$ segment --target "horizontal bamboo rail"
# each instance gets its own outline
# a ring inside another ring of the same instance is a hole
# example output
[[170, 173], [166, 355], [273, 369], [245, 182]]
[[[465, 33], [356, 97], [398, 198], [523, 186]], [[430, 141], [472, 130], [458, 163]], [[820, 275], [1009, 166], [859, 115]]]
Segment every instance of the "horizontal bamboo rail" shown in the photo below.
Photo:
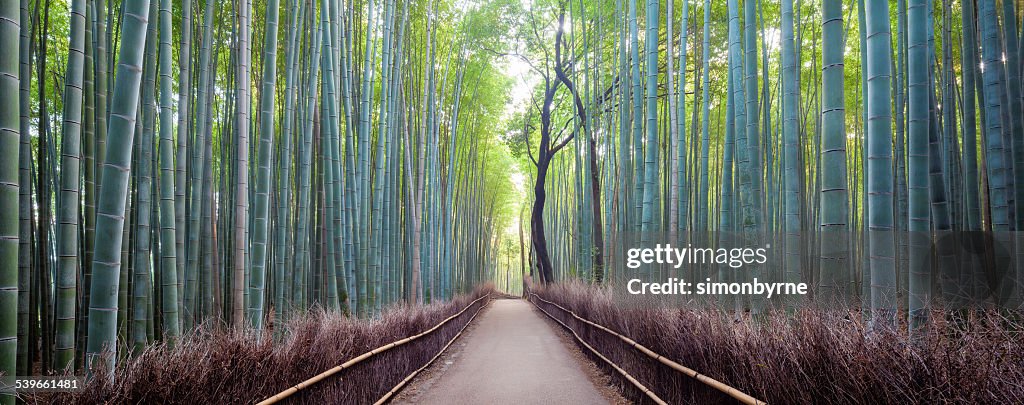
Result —
[[490, 297], [490, 294], [485, 294], [468, 304], [467, 306], [457, 313], [448, 317], [433, 327], [419, 334], [401, 339], [396, 341], [369, 351], [349, 360], [342, 364], [327, 370], [313, 377], [291, 387], [279, 393], [265, 399], [257, 403], [257, 405], [267, 405], [274, 404], [339, 372], [373, 356], [417, 339], [433, 332], [443, 326], [450, 321], [461, 315], [471, 307], [481, 300]]
[[424, 365], [409, 375], [399, 383], [380, 399], [373, 404], [376, 405], [381, 405], [387, 402], [390, 398], [404, 387], [411, 380], [422, 371], [428, 367], [440, 357], [462, 334], [475, 318], [483, 309], [481, 306], [473, 315], [460, 330], [441, 350]]
[[575, 313], [553, 302], [544, 299], [532, 292], [528, 293], [535, 298], [546, 303], [554, 306], [571, 315], [578, 320], [599, 329], [616, 337], [648, 356], [675, 370], [684, 373], [702, 383], [716, 389], [745, 404], [750, 405], [766, 405], [766, 402], [757, 399], [739, 390], [728, 385], [680, 364], [653, 351], [631, 339], [608, 328], [588, 320], [579, 316]]
[[566, 329], [573, 334], [576, 340], [583, 345], [593, 353], [612, 367], [630, 382], [656, 403], [660, 405], [666, 405], [668, 404], [635, 378], [629, 374], [623, 369], [607, 358], [585, 341], [572, 328], [553, 316], [545, 310], [531, 301], [532, 304], [550, 318], [561, 325]]

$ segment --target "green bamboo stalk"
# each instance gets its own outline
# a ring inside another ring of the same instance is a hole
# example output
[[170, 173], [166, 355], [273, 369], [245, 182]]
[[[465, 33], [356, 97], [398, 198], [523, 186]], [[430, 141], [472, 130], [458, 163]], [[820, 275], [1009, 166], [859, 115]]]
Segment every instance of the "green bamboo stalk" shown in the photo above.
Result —
[[[760, 122], [760, 105], [758, 95], [758, 70], [757, 43], [755, 26], [756, 18], [755, 13], [757, 0], [745, 0], [744, 5], [744, 40], [745, 52], [744, 67], [746, 75], [744, 79], [746, 100], [746, 128], [749, 180], [750, 188], [749, 193], [749, 220], [744, 224], [749, 236], [757, 238], [757, 234], [761, 231], [764, 200], [762, 185], [761, 137]], [[756, 277], [761, 270], [759, 265], [754, 270]], [[760, 245], [760, 239], [752, 242]]]
[[879, 324], [890, 324], [894, 322], [894, 312], [896, 308], [896, 282], [894, 250], [893, 185], [892, 153], [891, 92], [890, 82], [891, 72], [891, 40], [889, 11], [887, 2], [870, 2], [866, 7], [867, 43], [867, 59], [866, 63], [868, 108], [867, 159], [867, 188], [869, 209], [868, 224], [871, 279], [871, 308], [875, 313], [874, 321]]
[[820, 261], [821, 279], [819, 283], [826, 304], [845, 302], [851, 292], [848, 262], [848, 222], [849, 206], [847, 184], [846, 119], [844, 85], [844, 40], [842, 6], [838, 2], [823, 0], [822, 5], [822, 95], [821, 122], [822, 128], [821, 151], [821, 200], [820, 229], [821, 234]]
[[[1004, 67], [1005, 81], [1009, 122], [1005, 123], [1008, 127], [1006, 129], [1010, 135], [1012, 150], [1011, 158], [1014, 176], [1014, 209], [1015, 229], [1019, 230], [1024, 229], [1024, 97], [1021, 92], [1022, 87], [1019, 50], [1018, 43], [1018, 22], [1016, 9], [1017, 3], [1010, 0], [1001, 1], [1003, 8], [1002, 22], [1004, 47], [1002, 53], [1002, 60]], [[1017, 263], [1019, 273], [1022, 269], [1021, 264]]]
[[[135, 184], [136, 195], [133, 206], [136, 210], [133, 215], [136, 219], [133, 237], [134, 246], [132, 292], [133, 301], [132, 308], [132, 329], [131, 336], [134, 343], [133, 355], [138, 355], [150, 341], [148, 331], [149, 324], [153, 319], [148, 307], [151, 301], [153, 278], [151, 255], [151, 220], [150, 213], [152, 206], [152, 169], [153, 141], [155, 129], [156, 53], [157, 24], [149, 24], [147, 30], [145, 60], [143, 74], [141, 109], [142, 123], [138, 154], [134, 163], [138, 169]], [[158, 13], [157, 3], [151, 1], [149, 15], [155, 17]]]
[[[117, 338], [122, 341], [131, 342], [134, 336], [131, 329], [133, 316], [133, 303], [134, 263], [131, 259], [137, 237], [138, 199], [137, 187], [138, 181], [138, 172], [137, 168], [140, 152], [137, 148], [132, 153], [129, 164], [130, 169], [126, 199], [126, 207], [124, 225], [121, 230], [123, 243], [120, 256], [123, 267], [119, 274], [117, 329]], [[142, 120], [138, 114], [135, 120], [134, 131], [137, 135], [142, 133], [141, 125]], [[126, 354], [126, 348], [121, 348], [116, 354], [121, 355]], [[138, 107], [137, 112], [141, 113], [142, 109]]]
[[356, 269], [357, 238], [356, 223], [359, 219], [355, 211], [356, 192], [358, 188], [356, 184], [355, 153], [356, 146], [355, 141], [357, 114], [354, 110], [353, 103], [352, 77], [354, 73], [352, 58], [352, 22], [343, 20], [340, 24], [339, 31], [344, 31], [343, 40], [339, 42], [339, 65], [341, 86], [342, 104], [345, 117], [345, 140], [343, 169], [343, 182], [345, 194], [343, 199], [344, 235], [346, 240], [344, 252], [345, 267], [347, 271], [348, 306], [352, 312], [357, 306], [359, 290], [357, 284]]
[[[617, 169], [618, 180], [621, 184], [618, 188], [617, 198], [618, 210], [617, 232], [631, 227], [633, 223], [633, 211], [625, 207], [632, 207], [630, 196], [633, 181], [631, 155], [631, 140], [629, 122], [629, 110], [625, 108], [619, 108], [618, 146], [617, 151], [619, 162]], [[627, 29], [624, 23], [619, 31], [618, 49], [619, 62], [617, 66], [617, 71], [619, 79], [619, 91], [616, 95], [621, 106], [628, 103], [631, 86], [626, 84], [630, 79], [627, 52]], [[616, 0], [616, 19], [620, 22], [625, 22], [625, 13], [622, 0]], [[623, 256], [624, 243], [617, 245], [617, 256]], [[525, 133], [527, 124], [524, 123], [524, 131]]]
[[125, 18], [121, 27], [122, 42], [119, 53], [118, 68], [111, 105], [110, 126], [107, 133], [108, 152], [104, 157], [102, 176], [103, 189], [97, 209], [96, 249], [93, 261], [93, 277], [91, 281], [91, 294], [86, 364], [86, 369], [91, 373], [96, 365], [102, 365], [109, 372], [113, 371], [117, 346], [116, 335], [117, 294], [121, 267], [120, 254], [130, 167], [130, 162], [135, 129], [133, 125], [138, 107], [145, 33], [148, 24], [149, 10], [149, 0], [125, 3]]
[[328, 270], [331, 277], [335, 282], [329, 286], [329, 292], [334, 294], [334, 299], [329, 302], [330, 308], [336, 309], [345, 307], [337, 298], [344, 298], [347, 302], [347, 294], [344, 283], [340, 283], [339, 280], [346, 280], [346, 272], [343, 237], [345, 220], [342, 208], [342, 181], [340, 141], [340, 124], [336, 80], [338, 76], [335, 72], [339, 62], [334, 58], [341, 53], [334, 51], [337, 46], [329, 41], [335, 36], [329, 34], [328, 28], [338, 29], [337, 21], [328, 21], [326, 13], [320, 13], [324, 30], [323, 46], [328, 48], [329, 52], [322, 52], [322, 63], [325, 67], [324, 86], [324, 107], [327, 112], [325, 119], [328, 124], [325, 139], [326, 143], [325, 154], [327, 158], [325, 162], [329, 183], [325, 185], [325, 200], [330, 218], [327, 228], [329, 237], [328, 245], [333, 265]]
[[[30, 345], [30, 319], [29, 315], [32, 260], [32, 230], [31, 163], [30, 106], [31, 63], [30, 46], [30, 23], [27, 0], [21, 0], [20, 8], [19, 77], [26, 80], [19, 80], [18, 100], [19, 110], [19, 147], [18, 162], [19, 224], [17, 261], [18, 265], [17, 284], [17, 348], [16, 375], [27, 376], [31, 372]], [[5, 374], [11, 371], [5, 362], [2, 367]], [[7, 256], [4, 256], [4, 264], [9, 263]], [[4, 363], [8, 358], [2, 356]], [[12, 22], [15, 20], [3, 20]]]
[[[215, 224], [213, 205], [213, 180], [212, 113], [197, 116], [204, 121], [204, 133], [200, 136], [203, 140], [203, 151], [200, 163], [196, 166], [203, 169], [197, 174], [201, 177], [194, 187], [200, 189], [200, 202], [195, 205], [201, 217], [202, 237], [201, 252], [199, 247], [195, 253], [201, 257], [201, 265], [197, 263], [198, 268], [203, 269], [201, 274], [197, 268], [191, 275], [196, 279], [196, 283], [194, 314], [194, 321], [197, 325], [204, 319], [220, 319], [221, 317], [217, 310], [222, 301], [219, 297], [215, 300], [214, 288], [219, 270], [214, 261], [216, 257], [220, 257], [213, 236], [213, 231]], [[210, 111], [214, 84], [211, 79], [205, 93], [211, 95], [200, 103], [206, 104], [206, 111]], [[212, 70], [216, 70], [215, 62]], [[197, 234], [200, 225], [197, 224]]]
[[160, 133], [159, 145], [160, 181], [159, 189], [160, 207], [160, 251], [162, 314], [163, 328], [162, 337], [173, 344], [180, 333], [179, 308], [181, 304], [178, 293], [181, 285], [178, 280], [180, 268], [177, 254], [183, 232], [177, 228], [179, 219], [183, 221], [183, 217], [177, 215], [176, 203], [184, 204], [183, 193], [175, 196], [175, 167], [172, 113], [172, 97], [171, 78], [172, 0], [161, 0], [160, 5], [159, 32], [160, 44], [159, 66], [160, 84]]
[[[199, 307], [197, 303], [200, 293], [199, 282], [201, 254], [200, 245], [201, 229], [207, 224], [201, 223], [204, 207], [208, 202], [203, 199], [204, 189], [208, 184], [202, 180], [209, 169], [209, 159], [206, 154], [206, 145], [209, 141], [210, 119], [211, 114], [209, 110], [210, 99], [209, 90], [213, 85], [210, 69], [213, 37], [214, 2], [207, 2], [205, 7], [199, 64], [199, 87], [197, 93], [196, 123], [193, 127], [195, 133], [192, 137], [194, 147], [191, 167], [189, 217], [188, 231], [187, 262], [184, 293], [184, 326], [188, 330], [198, 323]], [[209, 267], [203, 266], [206, 271], [213, 271]], [[207, 255], [211, 253], [207, 250]]]
[[[725, 246], [730, 247], [735, 244], [743, 243], [753, 222], [753, 195], [751, 191], [751, 178], [750, 155], [746, 130], [747, 125], [745, 73], [743, 37], [742, 26], [739, 21], [742, 11], [737, 4], [730, 4], [728, 11], [728, 67], [732, 73], [733, 86], [730, 91], [734, 93], [733, 118], [730, 124], [734, 133], [734, 175], [735, 180], [734, 195], [735, 222], [734, 226], [739, 235]], [[753, 306], [754, 314], [759, 313], [759, 307]], [[738, 302], [747, 300], [743, 297]], [[739, 272], [732, 272], [738, 276]]]
[[[1009, 160], [1012, 154], [1007, 152], [1012, 146], [1008, 139], [1012, 125], [1008, 117], [1007, 92], [1004, 84], [1005, 74], [1002, 58], [1002, 45], [997, 22], [998, 18], [994, 2], [990, 0], [978, 0], [978, 22], [981, 38], [981, 47], [983, 87], [982, 91], [984, 107], [982, 117], [986, 127], [983, 132], [986, 145], [985, 161], [988, 177], [988, 195], [991, 229], [995, 234], [996, 243], [1008, 246], [1012, 243], [1013, 236], [1007, 232], [1014, 229], [1012, 200], [1013, 196], [1013, 162]], [[1011, 297], [1012, 291], [1004, 288], [995, 293], [995, 303], [1001, 304]], [[1003, 251], [995, 260], [1008, 260]]]
[[981, 230], [980, 184], [978, 171], [977, 106], [976, 108], [978, 55], [977, 31], [975, 12], [975, 5], [973, 1], [963, 3], [962, 10], [962, 60], [961, 64], [963, 92], [963, 174], [964, 194], [962, 198], [965, 203], [966, 219], [966, 225], [965, 230], [972, 231]]
[[41, 369], [47, 371], [52, 370], [54, 327], [53, 318], [52, 281], [54, 266], [52, 259], [55, 253], [51, 241], [53, 237], [52, 218], [53, 189], [58, 186], [54, 181], [57, 172], [54, 166], [56, 152], [54, 135], [51, 130], [50, 103], [46, 94], [48, 42], [44, 39], [49, 36], [50, 18], [50, 3], [36, 5], [34, 17], [37, 28], [33, 31], [37, 36], [38, 51], [33, 54], [37, 59], [36, 71], [38, 111], [37, 124], [37, 150], [36, 203], [38, 207], [38, 218], [37, 229], [39, 249], [36, 256], [38, 280], [36, 284], [37, 307], [39, 312], [39, 322], [38, 326], [40, 335]]
[[[961, 161], [958, 148], [957, 111], [958, 99], [953, 64], [952, 23], [951, 0], [944, 0], [942, 19], [942, 52], [943, 56], [942, 69], [942, 103], [940, 108], [942, 115], [942, 132], [941, 137], [942, 147], [941, 158], [938, 163], [943, 164], [940, 172], [944, 187], [943, 192], [948, 201], [947, 206], [946, 223], [936, 222], [937, 238], [945, 238], [951, 235], [951, 230], [964, 230], [964, 204], [960, 197], [963, 193], [963, 184], [959, 176]], [[949, 249], [940, 249], [938, 256], [939, 263], [938, 274], [943, 293], [953, 298], [962, 288], [957, 260], [962, 257]]]
[[870, 305], [872, 293], [871, 279], [872, 275], [867, 259], [868, 243], [867, 236], [868, 223], [867, 219], [870, 215], [870, 207], [867, 203], [868, 196], [866, 184], [867, 156], [864, 146], [868, 130], [868, 111], [872, 101], [867, 97], [868, 77], [866, 66], [868, 49], [867, 42], [867, 19], [865, 7], [865, 0], [858, 0], [858, 13], [860, 52], [860, 97], [863, 108], [859, 117], [861, 121], [860, 129], [861, 136], [858, 140], [856, 148], [859, 153], [861, 164], [861, 169], [856, 183], [860, 186], [860, 197], [857, 201], [860, 209], [854, 209], [855, 214], [860, 211], [859, 226], [861, 233], [858, 258], [861, 277], [861, 305], [866, 314], [871, 307]]
[[[378, 314], [382, 307], [382, 301], [380, 297], [382, 290], [382, 267], [381, 262], [383, 254], [382, 249], [383, 206], [385, 173], [387, 156], [385, 155], [389, 120], [389, 87], [393, 86], [391, 77], [392, 37], [392, 25], [394, 14], [394, 5], [393, 1], [386, 1], [384, 14], [382, 40], [380, 101], [378, 107], [378, 133], [373, 192], [373, 204], [371, 210], [372, 223], [371, 228], [370, 254], [371, 260], [369, 269], [373, 281], [374, 311]], [[333, 79], [328, 84], [333, 92]]]
[[687, 50], [689, 26], [688, 24], [689, 0], [684, 0], [682, 6], [682, 14], [680, 28], [681, 33], [679, 61], [679, 87], [677, 91], [677, 102], [678, 110], [676, 114], [678, 122], [676, 132], [678, 137], [676, 148], [676, 192], [677, 197], [676, 216], [676, 231], [683, 232], [690, 229], [690, 201], [689, 197], [690, 191], [688, 176], [688, 160], [686, 152], [687, 146], [685, 88], [685, 75], [687, 63]]
[[[19, 68], [20, 58], [16, 56], [24, 47], [20, 44], [22, 18], [26, 13], [24, 9], [19, 10], [19, 4], [8, 0], [0, 6], [0, 48], [4, 55], [0, 63], [0, 92], [6, 99], [0, 105], [0, 148], [8, 153], [0, 164], [0, 326], [0, 372], [8, 376], [15, 375], [17, 362], [18, 343], [19, 227], [19, 156], [12, 152], [18, 149], [21, 140], [21, 121], [19, 117], [21, 105], [20, 74], [24, 69]], [[11, 404], [15, 403], [15, 394], [7, 392], [0, 394], [0, 403]]]
[[58, 232], [58, 266], [55, 314], [57, 334], [55, 342], [54, 365], [55, 370], [73, 370], [75, 350], [75, 325], [79, 252], [79, 218], [81, 149], [82, 91], [84, 72], [85, 0], [77, 0], [71, 3], [68, 57], [65, 76], [61, 163], [61, 184], [57, 222]]
[[313, 41], [307, 87], [305, 112], [308, 116], [303, 119], [302, 136], [302, 142], [299, 146], [299, 162], [297, 174], [299, 186], [297, 197], [296, 254], [296, 274], [293, 286], [293, 304], [302, 305], [305, 297], [303, 279], [310, 269], [309, 242], [308, 230], [310, 225], [310, 187], [313, 123], [313, 113], [316, 107], [316, 92], [319, 82], [316, 73], [319, 69], [320, 59], [320, 43], [322, 35], [321, 28], [318, 20], [313, 29]]
[[277, 63], [278, 0], [271, 0], [267, 2], [263, 52], [264, 68], [260, 98], [260, 133], [256, 187], [256, 196], [254, 208], [254, 228], [252, 244], [252, 275], [250, 287], [249, 321], [255, 329], [259, 330], [263, 327], [265, 282], [269, 220], [271, 166], [271, 154], [273, 149], [276, 71]]
[[372, 302], [368, 297], [369, 285], [372, 281], [372, 275], [367, 274], [369, 262], [369, 244], [367, 238], [370, 234], [371, 193], [370, 158], [371, 125], [370, 118], [371, 108], [370, 104], [374, 93], [373, 79], [374, 41], [373, 28], [377, 22], [375, 18], [376, 7], [374, 0], [368, 0], [366, 23], [367, 29], [366, 42], [364, 48], [365, 52], [361, 82], [358, 130], [358, 164], [356, 172], [356, 181], [358, 185], [356, 192], [360, 200], [358, 207], [360, 211], [359, 222], [360, 232], [358, 233], [359, 257], [356, 270], [358, 289], [357, 312], [361, 315], [367, 314]]
[[300, 56], [296, 53], [300, 43], [299, 33], [303, 31], [302, 20], [298, 17], [303, 14], [305, 2], [293, 1], [290, 6], [291, 21], [286, 52], [285, 116], [282, 125], [282, 141], [281, 158], [278, 164], [281, 168], [277, 220], [275, 227], [276, 237], [274, 250], [276, 255], [274, 270], [275, 284], [275, 297], [274, 302], [276, 322], [283, 320], [288, 292], [286, 281], [286, 270], [293, 268], [292, 254], [293, 250], [288, 247], [288, 240], [294, 236], [291, 235], [292, 225], [291, 205], [292, 199], [292, 147], [293, 129], [296, 113], [295, 109], [299, 63]]
[[[644, 164], [644, 178], [642, 195], [641, 234], [642, 243], [646, 246], [651, 240], [651, 233], [656, 230], [653, 218], [655, 209], [654, 204], [654, 196], [658, 178], [658, 142], [657, 131], [658, 125], [657, 116], [658, 48], [659, 4], [657, 0], [648, 0], [646, 10], [646, 97], [646, 140]], [[634, 116], [635, 120], [639, 121], [639, 116]]]
[[[735, 214], [735, 182], [734, 178], [736, 170], [735, 159], [735, 112], [736, 104], [734, 88], [736, 84], [733, 75], [734, 70], [731, 65], [728, 70], [727, 91], [725, 135], [723, 148], [720, 190], [719, 211], [719, 246], [729, 246], [736, 241], [731, 238], [736, 228], [734, 222]], [[733, 272], [727, 266], [719, 266], [718, 281], [723, 282], [733, 282]], [[735, 300], [738, 306], [739, 301], [734, 297], [726, 295], [719, 297], [722, 308], [728, 310], [730, 300]]]
[[248, 247], [249, 183], [249, 152], [250, 88], [250, 47], [251, 35], [250, 28], [251, 0], [243, 0], [239, 14], [239, 21], [237, 69], [237, 91], [235, 100], [237, 104], [236, 123], [235, 178], [233, 242], [231, 307], [232, 311], [231, 322], [234, 327], [239, 328], [243, 326], [245, 321], [245, 294]]
[[[109, 30], [113, 28], [107, 24], [106, 1], [94, 1], [96, 16], [94, 20], [94, 31], [95, 53], [94, 58], [95, 104], [95, 170], [98, 174], [95, 185], [97, 196], [101, 195], [101, 188], [103, 177], [102, 171], [105, 160], [106, 148], [109, 116], [108, 111], [108, 90], [110, 86], [108, 78], [111, 73], [109, 69], [109, 61], [112, 57], [113, 49], [107, 48], [111, 45]], [[93, 232], [87, 232], [86, 239], [86, 246], [96, 248], [96, 233], [93, 228]], [[94, 212], [93, 224], [98, 222]], [[98, 196], [96, 201], [98, 205]]]
[[[174, 184], [174, 206], [176, 273], [178, 305], [177, 312], [179, 320], [179, 329], [186, 327], [185, 318], [185, 268], [188, 256], [185, 245], [187, 231], [186, 222], [187, 181], [189, 149], [189, 137], [191, 124], [192, 70], [191, 50], [192, 46], [192, 0], [182, 0], [179, 53], [178, 98], [177, 113], [178, 117], [177, 138], [177, 151], [175, 159]], [[192, 147], [193, 153], [198, 153], [198, 148]]]
[[[420, 238], [421, 228], [421, 213], [420, 194], [414, 185], [418, 182], [414, 178], [414, 169], [412, 157], [412, 142], [410, 136], [404, 136], [404, 157], [406, 178], [407, 212], [407, 228], [411, 228], [410, 239], [410, 267], [408, 275], [408, 284], [405, 296], [407, 303], [416, 304], [422, 302], [422, 297], [419, 293], [421, 262], [421, 246], [422, 238]], [[408, 135], [408, 119], [406, 116], [403, 121], [407, 135]], [[406, 99], [403, 97], [403, 107]]]
[[788, 282], [796, 282], [800, 280], [801, 270], [801, 243], [799, 234], [802, 224], [800, 213], [800, 192], [801, 182], [799, 176], [800, 172], [799, 149], [798, 105], [799, 101], [798, 64], [794, 39], [793, 0], [782, 0], [782, 52], [781, 93], [782, 124], [784, 179], [784, 196], [782, 200], [784, 209], [785, 247], [786, 251], [783, 278]]
[[[450, 121], [448, 153], [449, 157], [445, 184], [444, 199], [444, 215], [450, 219], [442, 223], [442, 262], [441, 287], [440, 294], [442, 298], [451, 296], [452, 292], [451, 288], [452, 280], [451, 273], [452, 265], [449, 261], [452, 239], [450, 226], [453, 219], [452, 212], [455, 176], [455, 156], [458, 139], [458, 121], [461, 102], [462, 85], [466, 69], [460, 69], [457, 75], [457, 81]], [[477, 85], [479, 85], [480, 76], [478, 76]], [[476, 94], [476, 89], [474, 89], [474, 99]]]
[[632, 82], [632, 88], [631, 92], [633, 112], [632, 119], [632, 153], [634, 193], [631, 197], [633, 201], [631, 217], [633, 218], [632, 222], [636, 229], [642, 231], [642, 207], [645, 185], [645, 158], [643, 154], [644, 136], [643, 131], [643, 107], [642, 98], [639, 48], [639, 37], [637, 23], [637, 9], [636, 0], [630, 0], [628, 20], [629, 28], [629, 57], [630, 65], [629, 76]]
[[896, 57], [894, 65], [894, 86], [895, 146], [894, 150], [896, 171], [895, 187], [897, 208], [896, 214], [897, 248], [897, 267], [898, 278], [897, 283], [902, 293], [908, 287], [910, 266], [909, 257], [909, 235], [907, 231], [910, 222], [905, 219], [909, 218], [909, 192], [907, 174], [907, 137], [905, 133], [908, 129], [906, 109], [908, 88], [907, 84], [908, 68], [907, 57], [908, 53], [907, 28], [907, 0], [897, 0]]
[[[95, 44], [93, 38], [93, 24], [91, 20], [95, 18], [95, 11], [92, 2], [87, 1], [86, 8], [84, 43], [83, 103], [82, 134], [81, 144], [83, 161], [81, 169], [84, 173], [84, 183], [83, 198], [85, 207], [84, 214], [81, 219], [84, 223], [84, 234], [81, 241], [83, 245], [79, 262], [79, 286], [88, 285], [91, 275], [91, 256], [93, 249], [89, 235], [94, 232], [96, 192], [95, 133], [95, 107], [94, 62]], [[87, 312], [86, 307], [89, 300], [88, 289], [81, 288], [77, 297], [76, 308], [75, 366], [79, 370], [84, 360], [84, 350], [86, 339]]]
[[1004, 143], [1004, 127], [1003, 114], [1005, 94], [1002, 82], [1003, 77], [999, 36], [996, 12], [993, 0], [978, 0], [978, 22], [980, 35], [983, 66], [982, 71], [984, 86], [982, 90], [983, 96], [985, 129], [983, 133], [986, 145], [985, 165], [988, 173], [988, 197], [991, 213], [991, 229], [996, 232], [1003, 232], [1011, 230], [1009, 201], [1010, 195], [1007, 185], [1011, 163], [1006, 161], [1004, 149], [1011, 147]]
[[709, 73], [710, 47], [710, 23], [711, 19], [710, 0], [705, 0], [704, 5], [703, 41], [702, 48], [702, 62], [702, 117], [701, 124], [702, 128], [700, 158], [700, 185], [698, 191], [698, 230], [707, 232], [710, 213], [709, 206], [709, 153], [710, 137], [709, 133], [710, 115], [709, 89], [710, 85]]
[[931, 84], [928, 66], [927, 17], [929, 1], [924, 0], [910, 0], [908, 6], [908, 43], [909, 135], [908, 139], [909, 225], [908, 229], [910, 241], [909, 316], [911, 332], [927, 322], [926, 308], [931, 290], [929, 241], [931, 226], [929, 218], [928, 178], [929, 160], [929, 88]]
[[[681, 213], [680, 209], [683, 205], [679, 202], [681, 189], [679, 185], [685, 164], [679, 158], [679, 153], [685, 149], [685, 143], [681, 137], [681, 133], [685, 133], [685, 127], [681, 127], [679, 123], [680, 118], [686, 115], [680, 115], [679, 104], [686, 100], [679, 96], [685, 92], [685, 68], [680, 68], [680, 84], [677, 89], [675, 81], [674, 34], [674, 1], [668, 1], [666, 5], [666, 79], [669, 96], [668, 97], [669, 142], [667, 163], [669, 167], [669, 188], [667, 205], [669, 234], [674, 236], [670, 239], [676, 239]], [[680, 54], [680, 63], [685, 64], [687, 26], [685, 22], [687, 1], [683, 0], [683, 22], [681, 31]], [[672, 156], [671, 151], [672, 147], [676, 149], [676, 156]]]

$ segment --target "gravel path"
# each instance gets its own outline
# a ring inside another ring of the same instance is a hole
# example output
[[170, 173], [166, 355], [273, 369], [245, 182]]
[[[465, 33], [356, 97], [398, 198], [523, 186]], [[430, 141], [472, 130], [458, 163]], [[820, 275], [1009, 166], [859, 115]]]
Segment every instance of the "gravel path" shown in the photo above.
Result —
[[553, 330], [553, 323], [546, 321], [528, 302], [521, 300], [495, 299], [460, 339], [429, 369], [404, 391], [394, 403], [407, 404], [607, 404], [622, 402], [612, 388], [603, 383], [600, 373], [572, 347], [567, 347], [563, 338]]

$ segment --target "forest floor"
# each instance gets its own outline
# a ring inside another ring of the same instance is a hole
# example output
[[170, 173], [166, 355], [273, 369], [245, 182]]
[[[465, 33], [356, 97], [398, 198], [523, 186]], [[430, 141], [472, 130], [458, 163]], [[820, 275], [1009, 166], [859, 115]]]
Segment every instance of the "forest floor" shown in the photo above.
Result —
[[549, 321], [526, 301], [515, 299], [497, 299], [491, 304], [480, 317], [450, 349], [399, 395], [395, 404], [538, 404], [547, 403], [621, 404], [626, 402], [610, 384], [608, 378], [580, 352], [569, 337], [554, 323]]

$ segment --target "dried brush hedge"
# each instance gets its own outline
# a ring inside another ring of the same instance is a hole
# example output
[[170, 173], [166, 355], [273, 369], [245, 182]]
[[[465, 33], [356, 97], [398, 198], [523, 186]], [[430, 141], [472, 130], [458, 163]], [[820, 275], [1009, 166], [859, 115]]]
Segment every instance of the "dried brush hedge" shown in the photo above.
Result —
[[[591, 321], [617, 331], [656, 352], [771, 404], [810, 403], [857, 403], [861, 404], [906, 403], [1024, 403], [1024, 324], [994, 312], [975, 312], [970, 320], [952, 319], [953, 315], [935, 312], [934, 322], [911, 341], [904, 328], [872, 329], [856, 310], [841, 312], [806, 308], [795, 313], [773, 312], [760, 320], [738, 319], [715, 309], [641, 308], [617, 306], [609, 289], [575, 284], [566, 284], [533, 289], [538, 296], [558, 304]], [[536, 303], [575, 330], [589, 343], [669, 403], [733, 403], [732, 399], [650, 358], [611, 335], [579, 321], [554, 306], [535, 299]], [[640, 403], [648, 399], [601, 361], [595, 361], [613, 375], [624, 395]]]
[[[113, 379], [92, 379], [82, 391], [71, 394], [36, 395], [25, 398], [27, 403], [92, 404], [105, 403], [140, 404], [255, 403], [363, 353], [403, 338], [423, 332], [464, 308], [475, 299], [493, 291], [489, 285], [451, 301], [416, 307], [398, 306], [385, 311], [379, 318], [371, 320], [354, 319], [318, 310], [288, 322], [283, 340], [275, 343], [269, 332], [261, 339], [249, 332], [211, 331], [207, 329], [185, 336], [172, 348], [162, 344], [151, 346], [134, 359], [120, 362]], [[373, 403], [409, 374], [423, 365], [437, 353], [488, 300], [484, 299], [433, 333], [372, 357], [288, 398], [287, 403], [335, 403], [358, 404]]]

